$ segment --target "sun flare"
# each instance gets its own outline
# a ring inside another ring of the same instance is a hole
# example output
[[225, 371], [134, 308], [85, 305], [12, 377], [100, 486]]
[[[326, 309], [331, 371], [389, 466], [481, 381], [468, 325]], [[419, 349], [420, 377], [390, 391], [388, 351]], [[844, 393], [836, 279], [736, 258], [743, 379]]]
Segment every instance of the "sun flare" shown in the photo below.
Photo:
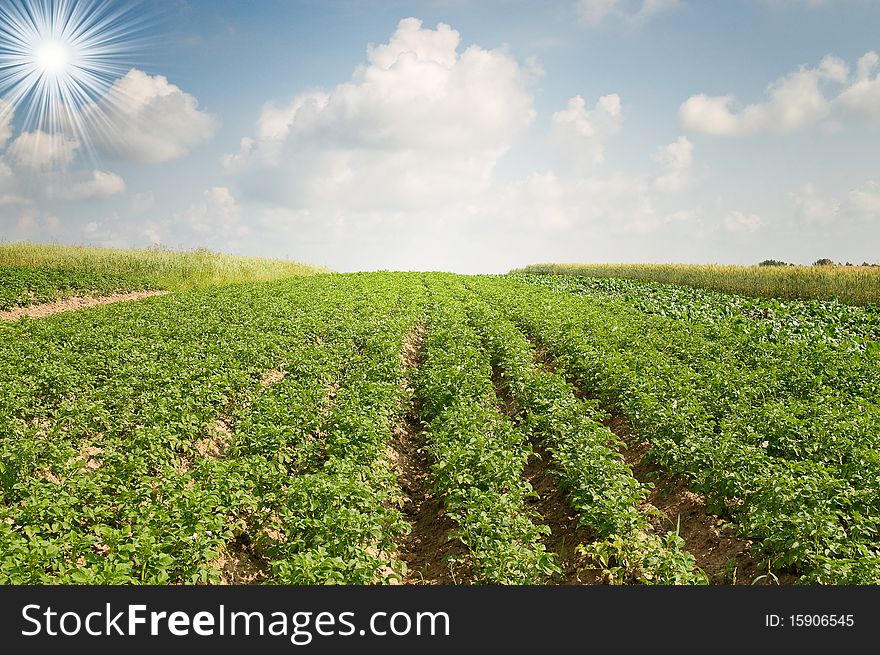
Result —
[[[83, 112], [86, 106], [94, 107], [106, 94], [111, 85], [132, 67], [132, 54], [141, 46], [146, 25], [140, 0], [118, 3], [105, 0], [3, 0], [0, 4], [0, 101], [0, 111], [13, 112], [22, 132], [38, 132], [50, 135], [67, 135], [88, 148], [96, 131], [106, 129], [107, 122], [97, 111]], [[48, 143], [63, 143], [64, 139], [51, 137], [41, 141]]]

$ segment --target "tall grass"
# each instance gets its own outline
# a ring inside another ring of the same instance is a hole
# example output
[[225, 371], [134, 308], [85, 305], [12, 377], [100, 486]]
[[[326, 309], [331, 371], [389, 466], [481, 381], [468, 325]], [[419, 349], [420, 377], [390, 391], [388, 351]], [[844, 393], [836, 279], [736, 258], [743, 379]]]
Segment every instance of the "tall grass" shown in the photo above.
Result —
[[284, 260], [225, 255], [204, 249], [181, 252], [156, 247], [139, 250], [128, 250], [92, 247], [21, 243], [0, 243], [0, 265], [80, 271], [116, 275], [131, 280], [146, 282], [161, 288], [176, 291], [228, 283], [262, 281], [327, 272], [325, 268]]
[[707, 289], [756, 297], [770, 297], [786, 299], [836, 299], [843, 303], [855, 305], [880, 305], [880, 267], [820, 266], [758, 266], [647, 264], [538, 264], [525, 267], [512, 272], [577, 275], [601, 278], [620, 278], [652, 281]]

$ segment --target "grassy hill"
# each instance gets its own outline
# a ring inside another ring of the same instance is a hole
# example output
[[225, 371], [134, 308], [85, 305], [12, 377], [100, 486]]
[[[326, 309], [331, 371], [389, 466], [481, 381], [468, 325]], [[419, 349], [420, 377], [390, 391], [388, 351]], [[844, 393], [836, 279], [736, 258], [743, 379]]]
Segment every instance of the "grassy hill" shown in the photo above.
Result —
[[265, 281], [328, 272], [325, 268], [287, 260], [234, 256], [201, 249], [190, 251], [175, 251], [162, 248], [132, 249], [127, 250], [119, 249], [25, 243], [0, 243], [0, 267], [11, 267], [68, 271], [72, 273], [109, 276], [128, 282], [128, 286], [152, 287], [176, 291], [228, 283]]

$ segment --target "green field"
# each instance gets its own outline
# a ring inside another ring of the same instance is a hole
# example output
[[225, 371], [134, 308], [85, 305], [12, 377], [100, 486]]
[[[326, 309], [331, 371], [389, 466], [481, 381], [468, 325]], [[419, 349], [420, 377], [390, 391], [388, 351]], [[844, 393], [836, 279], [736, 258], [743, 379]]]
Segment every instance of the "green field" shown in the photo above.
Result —
[[191, 288], [164, 296], [0, 324], [0, 584], [88, 583], [467, 584], [617, 583], [622, 584], [880, 583], [880, 347], [880, 318], [874, 309], [831, 302], [766, 300], [644, 282], [541, 275], [479, 276], [385, 272], [304, 276]]
[[642, 264], [536, 264], [517, 269], [516, 273], [574, 275], [595, 278], [619, 278], [686, 286], [754, 297], [811, 300], [836, 300], [847, 304], [880, 306], [880, 266], [732, 266], [710, 265]]

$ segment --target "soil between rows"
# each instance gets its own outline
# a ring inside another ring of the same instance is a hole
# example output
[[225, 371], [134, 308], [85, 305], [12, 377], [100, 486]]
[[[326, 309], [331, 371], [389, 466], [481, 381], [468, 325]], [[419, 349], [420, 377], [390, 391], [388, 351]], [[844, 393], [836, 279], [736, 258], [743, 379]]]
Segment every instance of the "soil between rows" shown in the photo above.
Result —
[[115, 294], [97, 297], [91, 296], [73, 296], [55, 301], [14, 308], [0, 312], [0, 320], [14, 321], [23, 317], [36, 318], [41, 318], [58, 313], [77, 310], [100, 305], [110, 304], [118, 302], [139, 300], [149, 297], [167, 295], [169, 291], [140, 291], [131, 293]]
[[[399, 485], [404, 494], [403, 512], [413, 528], [399, 543], [398, 557], [407, 565], [407, 573], [401, 582], [406, 585], [430, 585], [473, 583], [474, 573], [466, 563], [467, 553], [465, 546], [451, 535], [456, 526], [446, 512], [441, 499], [431, 492], [429, 479], [430, 464], [425, 448], [425, 441], [419, 417], [418, 404], [413, 399], [404, 416], [393, 426], [391, 443], [393, 460], [397, 473]], [[402, 357], [405, 366], [411, 374], [421, 366], [424, 356], [425, 325], [419, 325], [406, 337]], [[406, 390], [409, 397], [413, 397], [412, 387], [409, 383]]]

